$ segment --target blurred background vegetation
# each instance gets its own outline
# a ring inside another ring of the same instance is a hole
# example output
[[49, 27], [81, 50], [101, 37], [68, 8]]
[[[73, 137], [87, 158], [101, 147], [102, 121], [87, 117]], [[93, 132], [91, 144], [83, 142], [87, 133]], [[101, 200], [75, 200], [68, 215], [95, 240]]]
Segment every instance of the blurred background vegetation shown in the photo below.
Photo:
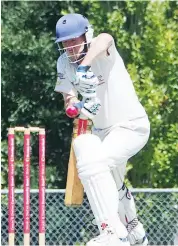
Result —
[[[1, 88], [2, 98], [2, 119], [1, 124], [2, 130], [1, 155], [1, 178], [2, 188], [7, 188], [8, 163], [7, 158], [7, 131], [10, 126], [38, 126], [46, 128], [46, 162], [47, 188], [65, 188], [69, 153], [71, 141], [72, 121], [64, 114], [62, 96], [54, 91], [56, 80], [56, 61], [59, 55], [55, 42], [55, 26], [58, 19], [64, 14], [72, 12], [81, 13], [87, 17], [93, 25], [95, 30], [95, 36], [101, 32], [108, 32], [114, 37], [118, 50], [123, 58], [133, 80], [137, 93], [149, 116], [151, 124], [151, 135], [148, 143], [141, 152], [128, 161], [127, 183], [131, 186], [136, 187], [164, 188], [178, 187], [178, 145], [177, 141], [178, 125], [177, 121], [178, 75], [178, 1], [85, 1], [1, 1], [2, 43], [1, 50], [2, 59], [1, 76], [2, 84]], [[23, 154], [23, 135], [19, 132], [16, 136], [16, 188], [22, 188]], [[31, 163], [31, 188], [38, 188], [38, 136], [33, 133], [31, 152], [32, 156]]]

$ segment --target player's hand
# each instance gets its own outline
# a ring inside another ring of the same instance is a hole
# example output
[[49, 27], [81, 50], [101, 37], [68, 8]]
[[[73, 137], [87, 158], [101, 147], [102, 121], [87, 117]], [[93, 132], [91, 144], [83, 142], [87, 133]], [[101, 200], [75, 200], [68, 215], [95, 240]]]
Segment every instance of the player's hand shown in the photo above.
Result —
[[98, 79], [93, 73], [90, 68], [90, 66], [85, 66], [79, 65], [77, 70], [76, 73], [76, 79], [75, 83], [74, 83], [77, 90], [83, 97], [88, 98], [96, 97], [96, 90], [99, 83]]
[[74, 106], [80, 110], [80, 114], [81, 113], [91, 120], [99, 113], [101, 106], [100, 100], [98, 98], [94, 97], [95, 98], [88, 98], [81, 102], [77, 103], [74, 104]]

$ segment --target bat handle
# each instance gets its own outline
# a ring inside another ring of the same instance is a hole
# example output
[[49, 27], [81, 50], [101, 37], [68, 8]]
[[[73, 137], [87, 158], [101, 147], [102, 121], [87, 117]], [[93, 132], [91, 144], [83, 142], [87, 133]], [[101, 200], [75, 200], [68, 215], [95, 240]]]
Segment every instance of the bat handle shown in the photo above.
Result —
[[78, 118], [82, 120], [88, 120], [88, 117], [81, 112]]

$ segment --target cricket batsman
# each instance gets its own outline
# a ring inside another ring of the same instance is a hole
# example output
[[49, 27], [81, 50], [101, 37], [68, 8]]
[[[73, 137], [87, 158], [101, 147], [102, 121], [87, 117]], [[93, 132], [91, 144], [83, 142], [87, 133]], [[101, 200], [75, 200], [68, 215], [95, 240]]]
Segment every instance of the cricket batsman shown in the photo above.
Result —
[[[150, 132], [150, 124], [146, 113], [137, 96], [131, 79], [127, 71], [123, 61], [116, 48], [114, 40], [110, 34], [104, 33], [99, 34], [97, 37], [93, 38], [93, 29], [86, 17], [80, 14], [67, 14], [59, 19], [56, 25], [56, 42], [61, 54], [57, 62], [57, 67], [58, 79], [54, 90], [63, 94], [65, 104], [66, 114], [70, 117], [74, 118], [80, 114], [93, 121], [93, 125], [92, 134], [82, 134], [75, 139], [73, 145], [77, 161], [77, 168], [79, 177], [83, 185], [100, 232], [100, 235], [90, 240], [86, 246], [118, 246], [141, 245], [147, 245], [148, 241], [142, 223], [138, 220], [134, 201], [133, 197], [124, 183], [124, 179], [127, 161], [144, 147], [148, 140]], [[82, 100], [78, 99], [82, 96]]]

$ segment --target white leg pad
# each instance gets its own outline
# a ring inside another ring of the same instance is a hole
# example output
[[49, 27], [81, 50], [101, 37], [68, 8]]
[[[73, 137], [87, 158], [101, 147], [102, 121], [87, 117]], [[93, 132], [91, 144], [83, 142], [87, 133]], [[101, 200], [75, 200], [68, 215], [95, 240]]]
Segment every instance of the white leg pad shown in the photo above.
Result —
[[98, 152], [98, 148], [101, 146], [101, 141], [98, 136], [91, 134], [83, 134], [78, 136], [74, 139], [74, 143], [73, 143], [75, 154], [78, 161], [79, 157], [80, 159], [84, 156], [85, 157], [89, 157], [89, 160], [92, 156], [92, 155]]
[[123, 238], [127, 236], [127, 231], [125, 227], [121, 222], [118, 215], [118, 209], [119, 197], [117, 187], [109, 168], [108, 164], [108, 160], [103, 157], [101, 149], [101, 140], [97, 136], [90, 134], [85, 134], [77, 137], [74, 141], [73, 145], [77, 161], [78, 173], [88, 198], [98, 226], [101, 232], [101, 224], [108, 224], [118, 235], [118, 236]]
[[101, 231], [102, 230], [101, 226], [103, 225], [101, 224], [107, 224], [116, 232], [118, 236], [123, 238], [127, 236], [127, 231], [125, 227], [121, 222], [118, 215], [118, 205], [119, 201], [118, 192], [116, 186], [116, 185], [110, 172], [103, 172], [105, 173], [98, 174], [88, 179], [82, 179], [83, 184], [89, 200], [91, 207], [100, 230]]
[[109, 168], [107, 164], [105, 164], [101, 149], [101, 140], [97, 136], [90, 134], [84, 134], [79, 136], [74, 140], [73, 145], [74, 150], [77, 162], [77, 166], [79, 177], [89, 177], [98, 173], [106, 171], [109, 171]]
[[134, 199], [131, 193], [128, 188], [124, 185], [123, 186], [119, 191], [119, 195], [120, 203], [122, 203], [122, 206], [120, 207], [119, 208], [119, 214], [123, 213], [122, 208], [123, 207], [124, 207], [125, 213], [125, 217], [126, 215], [127, 221], [128, 223], [132, 221], [133, 219], [137, 218], [137, 215], [135, 203]]
[[[126, 166], [127, 165], [122, 165], [112, 170], [112, 174], [116, 183], [117, 187], [117, 188], [119, 191], [119, 198], [120, 202], [119, 205], [118, 210], [120, 217], [121, 220], [126, 226], [128, 221], [129, 222], [136, 218], [137, 216], [135, 202], [133, 197], [131, 193], [127, 187], [123, 184]], [[127, 221], [126, 219], [127, 217]]]

